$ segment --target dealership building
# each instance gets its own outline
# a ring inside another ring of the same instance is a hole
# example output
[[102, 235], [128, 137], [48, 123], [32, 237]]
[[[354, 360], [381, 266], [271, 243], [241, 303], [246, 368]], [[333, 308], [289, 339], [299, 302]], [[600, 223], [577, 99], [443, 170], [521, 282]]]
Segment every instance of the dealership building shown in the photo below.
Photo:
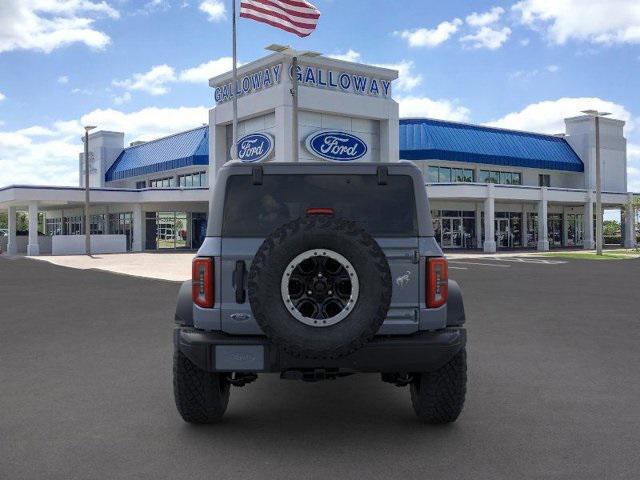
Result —
[[[273, 161], [327, 162], [411, 161], [423, 171], [438, 242], [446, 249], [476, 249], [488, 252], [516, 248], [544, 250], [560, 247], [594, 248], [594, 223], [596, 138], [594, 117], [579, 115], [565, 120], [565, 132], [548, 135], [422, 118], [400, 119], [398, 105], [392, 98], [392, 86], [398, 71], [318, 56], [301, 57], [298, 69], [299, 99], [298, 137], [294, 140], [291, 58], [278, 52], [238, 68], [236, 91], [239, 123], [238, 158], [242, 161], [258, 163]], [[231, 160], [234, 89], [230, 72], [209, 80], [215, 103], [209, 114], [209, 124], [152, 141], [124, 145], [125, 132], [97, 131], [89, 136], [92, 252], [98, 253], [131, 251], [190, 250], [198, 249], [205, 235], [210, 189], [221, 166]], [[61, 187], [17, 185], [0, 188], [0, 211], [9, 211], [8, 235], [0, 238], [2, 251], [32, 255], [84, 253], [84, 155], [79, 155], [79, 187]], [[627, 248], [635, 244], [637, 228], [631, 205], [634, 194], [627, 191], [627, 150], [623, 120], [600, 118], [603, 206], [622, 210], [622, 242]], [[17, 232], [17, 212], [28, 212], [29, 232]], [[299, 159], [292, 158], [294, 141], [298, 144]]]

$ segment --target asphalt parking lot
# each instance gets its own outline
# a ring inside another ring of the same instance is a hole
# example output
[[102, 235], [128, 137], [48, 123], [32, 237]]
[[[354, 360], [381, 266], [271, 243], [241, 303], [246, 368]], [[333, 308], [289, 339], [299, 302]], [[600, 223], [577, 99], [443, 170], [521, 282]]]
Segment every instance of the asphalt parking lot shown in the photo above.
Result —
[[32, 260], [0, 260], [0, 479], [263, 479], [436, 478], [441, 479], [638, 478], [640, 434], [640, 260], [604, 261], [523, 262], [485, 259], [451, 261], [451, 275], [461, 283], [467, 308], [469, 335], [469, 383], [466, 407], [457, 423], [446, 427], [430, 427], [415, 422], [407, 390], [384, 384], [374, 375], [355, 376], [316, 384], [282, 381], [274, 376], [263, 376], [254, 384], [232, 391], [230, 407], [222, 425], [195, 427], [183, 423], [174, 408], [171, 388], [172, 316], [178, 284], [87, 270], [74, 270]]

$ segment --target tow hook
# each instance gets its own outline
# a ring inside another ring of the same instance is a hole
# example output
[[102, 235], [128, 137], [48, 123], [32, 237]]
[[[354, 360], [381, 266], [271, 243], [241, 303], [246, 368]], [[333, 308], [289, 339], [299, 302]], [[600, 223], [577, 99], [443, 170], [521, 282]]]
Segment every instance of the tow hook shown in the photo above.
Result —
[[232, 385], [238, 387], [242, 387], [257, 380], [257, 374], [253, 373], [243, 373], [233, 372], [227, 377], [227, 381]]

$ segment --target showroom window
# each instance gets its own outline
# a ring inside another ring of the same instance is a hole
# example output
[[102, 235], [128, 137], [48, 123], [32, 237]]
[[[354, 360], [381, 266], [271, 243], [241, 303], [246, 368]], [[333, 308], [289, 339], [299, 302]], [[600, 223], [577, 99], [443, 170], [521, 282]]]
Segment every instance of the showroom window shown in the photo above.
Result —
[[539, 174], [539, 186], [544, 187], [550, 187], [550, 175], [548, 174]]
[[427, 173], [427, 183], [449, 183], [454, 182], [469, 183], [474, 181], [474, 173], [472, 169], [454, 168], [447, 167], [429, 166]]
[[491, 183], [509, 185], [522, 185], [522, 177], [521, 173], [517, 172], [494, 171], [484, 170], [480, 170], [479, 182], [484, 183]]
[[190, 174], [180, 175], [178, 177], [178, 186], [186, 188], [199, 187], [205, 187], [208, 185], [207, 172], [202, 171]]
[[149, 181], [149, 187], [152, 188], [167, 188], [174, 187], [175, 185], [175, 181], [174, 177], [165, 177], [167, 178], [158, 179], [154, 179]]

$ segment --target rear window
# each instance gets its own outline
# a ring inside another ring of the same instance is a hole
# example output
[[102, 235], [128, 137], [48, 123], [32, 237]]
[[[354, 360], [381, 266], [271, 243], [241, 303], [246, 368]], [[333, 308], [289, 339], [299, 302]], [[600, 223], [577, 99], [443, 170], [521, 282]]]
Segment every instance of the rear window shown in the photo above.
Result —
[[417, 236], [417, 221], [412, 178], [407, 175], [389, 175], [386, 185], [379, 185], [376, 175], [311, 175], [264, 175], [262, 185], [253, 185], [251, 175], [235, 175], [230, 177], [227, 184], [222, 230], [223, 236], [254, 237], [264, 237], [283, 224], [305, 215], [308, 208], [332, 208], [336, 217], [354, 220], [372, 235], [385, 237]]

